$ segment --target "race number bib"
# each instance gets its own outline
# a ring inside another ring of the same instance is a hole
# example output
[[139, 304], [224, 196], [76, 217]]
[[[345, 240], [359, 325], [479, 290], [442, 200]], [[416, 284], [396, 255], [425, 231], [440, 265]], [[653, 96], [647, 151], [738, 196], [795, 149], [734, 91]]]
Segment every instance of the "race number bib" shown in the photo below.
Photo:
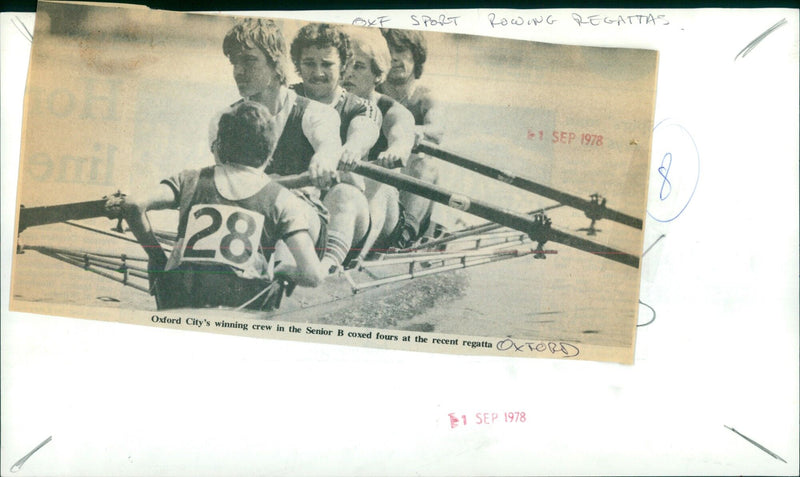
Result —
[[209, 262], [226, 264], [238, 269], [247, 270], [251, 268], [257, 259], [259, 245], [263, 230], [264, 216], [260, 213], [234, 206], [214, 204], [199, 204], [191, 207], [182, 248], [182, 262]]

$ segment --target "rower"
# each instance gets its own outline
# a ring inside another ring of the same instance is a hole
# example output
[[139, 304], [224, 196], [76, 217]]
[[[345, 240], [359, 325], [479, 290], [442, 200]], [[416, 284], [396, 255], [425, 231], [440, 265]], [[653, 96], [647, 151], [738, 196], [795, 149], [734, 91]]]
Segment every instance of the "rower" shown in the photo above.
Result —
[[[347, 36], [339, 26], [322, 23], [310, 23], [301, 28], [290, 46], [291, 57], [302, 82], [292, 87], [299, 95], [315, 100], [333, 108], [338, 112], [341, 120], [340, 137], [343, 145], [340, 160], [340, 169], [346, 171], [365, 158], [378, 139], [382, 118], [381, 113], [373, 103], [348, 92], [339, 84], [342, 72], [352, 54]], [[328, 248], [322, 262], [333, 272], [342, 264], [347, 268], [363, 249], [371, 228], [369, 204], [364, 194], [365, 185], [362, 177], [345, 172], [341, 174], [341, 181], [325, 193], [325, 204], [331, 213]]]
[[[425, 140], [438, 144], [442, 141], [444, 133], [443, 113], [442, 109], [429, 88], [419, 83], [428, 54], [427, 43], [421, 32], [410, 30], [380, 29], [388, 45], [391, 57], [391, 68], [388, 72], [385, 81], [377, 87], [378, 91], [392, 97], [408, 109], [414, 115], [416, 141]], [[429, 238], [438, 237], [444, 230], [443, 225], [429, 222], [433, 206], [431, 201], [422, 197], [401, 191], [400, 198], [405, 213], [406, 225], [405, 233], [413, 242], [425, 234]], [[413, 154], [403, 170], [405, 174], [430, 183], [438, 184], [439, 172], [433, 160], [422, 154]]]
[[415, 139], [415, 127], [414, 118], [410, 111], [391, 97], [376, 91], [376, 87], [384, 81], [391, 66], [391, 58], [387, 44], [380, 32], [375, 29], [354, 28], [348, 31], [352, 55], [345, 69], [342, 79], [342, 86], [349, 92], [377, 105], [383, 117], [379, 139], [369, 152], [369, 160], [388, 168], [392, 168], [405, 165], [411, 153]]
[[[300, 97], [286, 86], [287, 76], [291, 69], [285, 40], [280, 29], [271, 19], [251, 19], [241, 20], [227, 33], [223, 41], [223, 52], [233, 67], [233, 76], [242, 98], [258, 102], [266, 106], [275, 119], [277, 141], [272, 159], [266, 169], [266, 173], [284, 176], [308, 171], [313, 184], [321, 189], [329, 187], [334, 181], [341, 152], [341, 142], [339, 136], [339, 117], [334, 110], [319, 103]], [[217, 119], [211, 122], [209, 138], [212, 142], [211, 149], [215, 150], [213, 141], [216, 137]]]
[[[277, 308], [285, 288], [295, 285], [317, 287], [325, 275], [314, 246], [325, 233], [325, 216], [263, 173], [275, 145], [275, 125], [268, 108], [256, 102], [243, 101], [221, 116], [215, 141], [219, 164], [197, 170], [187, 170], [164, 180], [153, 190], [138, 196], [115, 195], [106, 202], [108, 212], [120, 212], [149, 257], [150, 288], [159, 309], [183, 307], [244, 307], [267, 310]], [[178, 239], [169, 259], [154, 235], [147, 214], [148, 210], [179, 209]], [[294, 261], [285, 260], [276, 266], [270, 260], [278, 240], [285, 241]]]
[[[359, 29], [348, 31], [353, 54], [343, 74], [342, 84], [348, 91], [376, 104], [383, 116], [383, 120], [380, 137], [370, 152], [369, 159], [387, 168], [404, 166], [410, 155], [414, 142], [414, 118], [410, 111], [392, 98], [375, 90], [376, 86], [383, 82], [391, 66], [391, 57], [385, 39], [377, 29]], [[393, 247], [402, 249], [411, 246], [415, 233], [406, 226], [404, 210], [396, 188], [389, 185], [367, 180], [366, 187], [366, 195], [369, 200], [372, 230], [361, 254], [362, 259], [374, 247], [377, 252]]]

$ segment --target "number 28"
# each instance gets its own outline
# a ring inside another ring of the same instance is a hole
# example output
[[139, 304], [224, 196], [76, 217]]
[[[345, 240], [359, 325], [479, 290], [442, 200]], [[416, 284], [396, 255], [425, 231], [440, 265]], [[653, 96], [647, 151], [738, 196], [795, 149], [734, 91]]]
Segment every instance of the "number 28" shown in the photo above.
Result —
[[[249, 239], [257, 227], [254, 219], [249, 215], [234, 211], [228, 218], [225, 225], [229, 233], [223, 236], [219, 244], [219, 251], [226, 260], [237, 264], [245, 263], [252, 255], [254, 246]], [[194, 211], [194, 218], [197, 219], [203, 216], [209, 216], [212, 222], [209, 226], [197, 232], [189, 238], [184, 254], [184, 258], [199, 258], [212, 259], [216, 257], [217, 249], [198, 249], [193, 247], [198, 241], [217, 232], [222, 224], [222, 215], [218, 210], [212, 207], [203, 207]], [[232, 251], [232, 245], [238, 241], [243, 245], [241, 252], [237, 254]], [[242, 232], [237, 231], [236, 225], [242, 219], [246, 225], [246, 230]]]

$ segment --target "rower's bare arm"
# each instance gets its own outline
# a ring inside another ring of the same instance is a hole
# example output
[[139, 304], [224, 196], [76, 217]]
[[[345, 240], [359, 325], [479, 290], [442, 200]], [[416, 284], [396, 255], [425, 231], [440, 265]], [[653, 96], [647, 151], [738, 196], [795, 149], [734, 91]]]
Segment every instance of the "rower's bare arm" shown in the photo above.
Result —
[[150, 268], [162, 269], [168, 259], [155, 236], [147, 215], [147, 210], [160, 210], [170, 208], [174, 208], [176, 199], [174, 189], [163, 183], [149, 193], [142, 194], [112, 196], [106, 203], [106, 208], [113, 213], [118, 212], [126, 221], [131, 231], [139, 243], [144, 249], [151, 261]]
[[120, 215], [128, 221], [137, 219], [137, 217], [146, 217], [147, 210], [158, 210], [170, 208], [174, 208], [176, 199], [174, 190], [169, 186], [163, 183], [148, 193], [136, 193], [129, 195], [124, 194], [111, 196], [106, 203], [106, 208], [111, 214]]
[[377, 162], [384, 167], [391, 168], [401, 166], [405, 166], [415, 142], [414, 118], [411, 112], [399, 103], [395, 103], [387, 112], [384, 118], [382, 127], [384, 135], [386, 136], [388, 145], [387, 149], [378, 155]]
[[439, 144], [441, 143], [445, 130], [444, 126], [443, 109], [441, 105], [433, 99], [428, 91], [422, 99], [423, 105], [423, 109], [427, 111], [424, 118], [424, 125], [416, 126], [417, 132], [417, 140], [424, 139]]
[[324, 279], [325, 275], [315, 250], [314, 245], [310, 236], [306, 231], [300, 231], [289, 236], [284, 239], [285, 243], [291, 251], [295, 260], [295, 264], [288, 264], [284, 261], [276, 267], [274, 274], [276, 278], [286, 278], [299, 285], [305, 287], [316, 287], [320, 285]]
[[310, 161], [308, 170], [312, 182], [316, 187], [323, 188], [330, 186], [337, 176], [337, 170], [342, 148], [339, 132], [341, 120], [338, 114], [334, 109], [312, 101], [303, 117], [302, 126], [304, 134], [313, 148], [315, 152]]
[[352, 169], [358, 161], [367, 156], [368, 152], [377, 141], [380, 133], [380, 121], [375, 118], [367, 116], [356, 116], [349, 124], [345, 143], [342, 149], [342, 154], [340, 158], [340, 163], [346, 171]]

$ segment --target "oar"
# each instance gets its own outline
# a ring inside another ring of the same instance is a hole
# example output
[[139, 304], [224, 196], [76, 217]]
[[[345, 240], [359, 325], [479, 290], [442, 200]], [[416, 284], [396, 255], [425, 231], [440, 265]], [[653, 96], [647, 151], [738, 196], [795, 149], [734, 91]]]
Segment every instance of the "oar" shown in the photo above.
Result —
[[68, 220], [76, 220], [99, 217], [117, 218], [110, 216], [105, 207], [107, 199], [100, 199], [91, 201], [27, 208], [23, 206], [20, 209], [18, 231], [19, 234], [28, 227], [61, 222]]
[[[535, 241], [551, 241], [559, 243], [607, 258], [635, 268], [639, 267], [639, 257], [551, 228], [535, 217], [529, 217], [491, 204], [449, 191], [441, 187], [377, 166], [364, 162], [359, 162], [351, 172], [387, 184], [459, 210], [526, 233]], [[294, 176], [289, 176], [279, 181], [296, 187], [302, 187], [312, 185], [307, 173]]]
[[536, 182], [531, 179], [481, 163], [449, 151], [425, 141], [421, 141], [415, 148], [415, 152], [422, 152], [488, 177], [492, 178], [535, 194], [551, 199], [568, 206], [584, 211], [590, 219], [604, 218], [639, 229], [643, 228], [643, 220], [602, 206], [597, 203], [566, 193]]

